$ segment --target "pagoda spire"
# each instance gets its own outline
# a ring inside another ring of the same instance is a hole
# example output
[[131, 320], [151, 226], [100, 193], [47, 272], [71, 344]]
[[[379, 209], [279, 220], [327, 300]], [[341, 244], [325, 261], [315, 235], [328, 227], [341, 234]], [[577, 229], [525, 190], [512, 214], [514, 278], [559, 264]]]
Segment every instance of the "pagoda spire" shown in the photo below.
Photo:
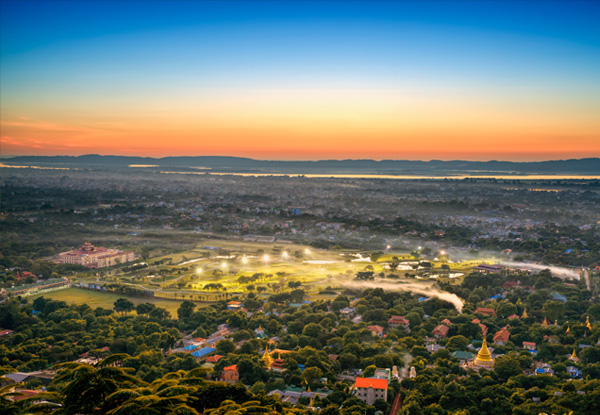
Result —
[[487, 346], [487, 342], [485, 336], [484, 336], [482, 345], [471, 365], [473, 369], [477, 370], [482, 369], [486, 369], [490, 370], [493, 369], [494, 361], [490, 352]]
[[526, 312], [526, 308], [525, 306], [524, 311], [521, 317], [522, 319], [527, 318], [528, 318], [527, 311]]
[[589, 316], [587, 316], [586, 321], [585, 327], [589, 329], [590, 330], [592, 330], [591, 324], [589, 320]]
[[273, 358], [270, 355], [268, 349], [268, 345], [266, 345], [265, 350], [265, 351], [261, 360], [263, 361], [267, 369], [269, 369], [273, 362]]

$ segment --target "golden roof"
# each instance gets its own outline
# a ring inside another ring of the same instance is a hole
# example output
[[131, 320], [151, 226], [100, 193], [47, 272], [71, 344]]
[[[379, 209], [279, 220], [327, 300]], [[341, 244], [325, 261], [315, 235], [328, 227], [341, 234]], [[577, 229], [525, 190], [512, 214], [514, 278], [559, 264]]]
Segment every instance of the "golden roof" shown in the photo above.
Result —
[[521, 318], [528, 318], [527, 311], [526, 313], [526, 308], [524, 308], [524, 311]]

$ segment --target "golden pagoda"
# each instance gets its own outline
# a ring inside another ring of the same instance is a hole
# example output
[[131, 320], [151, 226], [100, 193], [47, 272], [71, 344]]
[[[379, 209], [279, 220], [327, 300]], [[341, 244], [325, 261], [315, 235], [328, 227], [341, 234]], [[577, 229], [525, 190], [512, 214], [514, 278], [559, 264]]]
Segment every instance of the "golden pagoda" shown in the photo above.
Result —
[[488, 348], [487, 343], [485, 337], [484, 337], [482, 346], [478, 352], [477, 355], [471, 364], [471, 366], [474, 370], [485, 369], [489, 370], [493, 369], [494, 361]]
[[577, 362], [579, 360], [577, 356], [576, 355], [576, 351], [574, 348], [572, 355], [568, 358], [571, 360], [575, 362]]
[[269, 369], [273, 362], [273, 358], [270, 355], [268, 349], [268, 344], [265, 349], [265, 351], [261, 360], [263, 361], [267, 369]]
[[521, 317], [523, 319], [528, 318], [527, 311], [526, 313], [526, 308], [524, 308], [524, 311]]
[[589, 316], [587, 316], [586, 321], [586, 325], [585, 323], [586, 328], [589, 328], [587, 329], [592, 330], [591, 324], [589, 320]]
[[568, 325], [567, 329], [565, 333], [565, 334], [569, 334], [570, 332], [570, 325]]
[[549, 325], [547, 318], [545, 317], [542, 323], [543, 328], [544, 327], [548, 327]]

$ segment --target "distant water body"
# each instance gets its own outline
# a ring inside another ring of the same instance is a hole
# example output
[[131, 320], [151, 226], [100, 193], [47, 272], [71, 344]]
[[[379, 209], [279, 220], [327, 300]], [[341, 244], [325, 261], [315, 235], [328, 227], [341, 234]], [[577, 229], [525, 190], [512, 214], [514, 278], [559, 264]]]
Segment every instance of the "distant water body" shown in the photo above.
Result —
[[439, 179], [437, 180], [452, 179], [459, 180], [468, 178], [477, 179], [521, 180], [600, 180], [600, 175], [547, 175], [537, 174], [525, 175], [521, 174], [517, 175], [501, 175], [469, 174], [443, 175], [410, 175], [368, 174], [310, 174], [288, 173], [247, 173], [225, 172], [179, 172], [161, 171], [161, 173], [170, 174], [198, 174], [207, 175], [257, 177], [294, 177], [317, 178], [367, 179], [385, 179], [408, 180], [431, 179]]
[[[320, 178], [359, 179], [381, 179], [404, 180], [441, 180], [450, 179], [454, 180], [471, 179], [523, 180], [600, 180], [600, 175], [596, 175], [558, 174], [554, 175], [548, 174], [486, 174], [485, 172], [471, 173], [463, 173], [439, 175], [433, 174], [429, 175], [391, 174], [378, 174], [368, 173], [364, 174], [336, 173], [283, 173], [275, 172], [271, 173], [243, 172], [222, 172], [206, 171], [210, 168], [202, 167], [191, 167], [203, 171], [181, 171], [155, 170], [155, 172], [163, 174], [211, 175], [222, 176], [261, 177]], [[36, 169], [45, 170], [82, 170], [85, 168], [79, 167], [60, 167], [33, 165], [8, 165], [0, 162], [0, 168]], [[132, 164], [127, 167], [132, 168], [158, 168], [158, 165], [136, 165]]]

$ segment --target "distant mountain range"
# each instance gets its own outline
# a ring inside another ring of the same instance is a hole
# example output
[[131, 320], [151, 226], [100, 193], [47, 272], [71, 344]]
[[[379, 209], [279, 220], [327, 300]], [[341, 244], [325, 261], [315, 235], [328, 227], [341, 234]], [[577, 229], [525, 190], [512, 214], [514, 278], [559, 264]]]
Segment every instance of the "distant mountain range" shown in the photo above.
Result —
[[92, 168], [127, 168], [131, 165], [151, 165], [161, 169], [190, 170], [205, 168], [215, 172], [246, 172], [302, 174], [317, 173], [428, 174], [458, 174], [462, 173], [477, 174], [501, 173], [506, 174], [600, 174], [600, 158], [592, 158], [528, 162], [496, 161], [466, 161], [458, 160], [446, 161], [438, 160], [424, 161], [402, 160], [385, 160], [377, 161], [368, 159], [360, 160], [283, 161], [256, 160], [248, 158], [217, 156], [167, 157], [161, 158], [93, 155], [81, 156], [20, 156], [1, 160], [3, 164], [12, 165], [43, 165], [84, 166]]

